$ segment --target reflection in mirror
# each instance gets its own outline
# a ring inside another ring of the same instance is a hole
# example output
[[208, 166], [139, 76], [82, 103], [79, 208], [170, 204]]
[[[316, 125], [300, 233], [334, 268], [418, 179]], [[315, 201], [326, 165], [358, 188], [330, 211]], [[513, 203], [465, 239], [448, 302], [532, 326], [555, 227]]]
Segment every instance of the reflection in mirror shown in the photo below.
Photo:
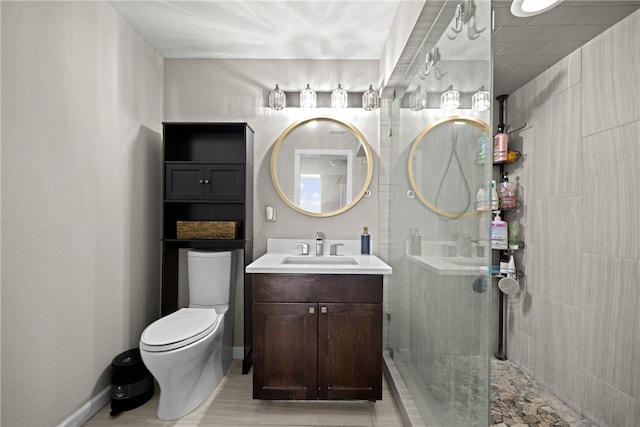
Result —
[[478, 167], [479, 160], [488, 158], [491, 138], [489, 125], [481, 120], [473, 118], [454, 116], [436, 122], [426, 128], [417, 136], [412, 145], [408, 163], [409, 180], [417, 198], [426, 206], [439, 215], [450, 218], [465, 218], [481, 213], [475, 209], [476, 189], [482, 186], [482, 168]]
[[363, 197], [371, 182], [373, 170], [373, 162], [370, 148], [361, 132], [350, 124], [327, 117], [321, 117], [306, 120], [293, 124], [283, 132], [274, 145], [271, 161], [271, 174], [276, 190], [286, 203], [298, 211], [308, 215], [321, 217], [337, 215], [351, 208]]

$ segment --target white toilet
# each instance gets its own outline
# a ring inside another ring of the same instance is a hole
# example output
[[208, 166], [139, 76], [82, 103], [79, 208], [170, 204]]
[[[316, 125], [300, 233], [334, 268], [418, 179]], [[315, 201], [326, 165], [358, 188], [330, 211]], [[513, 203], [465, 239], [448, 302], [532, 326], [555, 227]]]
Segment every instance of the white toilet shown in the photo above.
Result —
[[192, 249], [188, 251], [188, 270], [189, 308], [184, 308], [154, 322], [143, 331], [139, 345], [143, 362], [159, 384], [160, 390], [158, 417], [164, 420], [174, 420], [187, 414], [199, 406], [215, 388], [225, 373], [232, 359], [232, 333], [235, 275], [235, 252], [212, 252]]

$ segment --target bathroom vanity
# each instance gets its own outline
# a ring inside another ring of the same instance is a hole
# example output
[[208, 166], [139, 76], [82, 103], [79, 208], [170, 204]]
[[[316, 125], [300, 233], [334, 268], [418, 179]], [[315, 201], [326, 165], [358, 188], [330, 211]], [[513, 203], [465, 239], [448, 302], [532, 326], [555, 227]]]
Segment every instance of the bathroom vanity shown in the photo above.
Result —
[[333, 256], [293, 256], [289, 253], [268, 253], [247, 267], [247, 272], [254, 272], [253, 327], [254, 332], [253, 351], [253, 398], [259, 399], [298, 400], [307, 399], [335, 399], [380, 400], [382, 396], [382, 328], [383, 274], [391, 274], [391, 268], [373, 255]]

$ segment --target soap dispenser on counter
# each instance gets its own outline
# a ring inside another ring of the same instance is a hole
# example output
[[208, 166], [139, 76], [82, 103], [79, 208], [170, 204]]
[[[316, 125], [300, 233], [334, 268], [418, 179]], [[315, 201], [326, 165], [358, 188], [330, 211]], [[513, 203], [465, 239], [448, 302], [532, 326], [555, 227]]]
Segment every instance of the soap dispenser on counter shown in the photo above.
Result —
[[361, 236], [361, 254], [365, 255], [369, 255], [370, 253], [370, 236], [368, 232], [368, 227], [363, 227], [363, 232]]

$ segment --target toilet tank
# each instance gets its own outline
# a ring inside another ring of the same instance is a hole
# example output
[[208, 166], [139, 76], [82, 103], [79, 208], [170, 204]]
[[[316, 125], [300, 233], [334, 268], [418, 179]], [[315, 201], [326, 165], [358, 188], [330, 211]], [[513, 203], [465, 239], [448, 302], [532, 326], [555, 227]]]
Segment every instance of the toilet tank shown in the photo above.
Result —
[[209, 307], [229, 304], [230, 300], [232, 286], [235, 282], [235, 278], [231, 276], [235, 273], [235, 253], [230, 251], [222, 252], [216, 252], [194, 249], [188, 250], [188, 273], [189, 307]]

